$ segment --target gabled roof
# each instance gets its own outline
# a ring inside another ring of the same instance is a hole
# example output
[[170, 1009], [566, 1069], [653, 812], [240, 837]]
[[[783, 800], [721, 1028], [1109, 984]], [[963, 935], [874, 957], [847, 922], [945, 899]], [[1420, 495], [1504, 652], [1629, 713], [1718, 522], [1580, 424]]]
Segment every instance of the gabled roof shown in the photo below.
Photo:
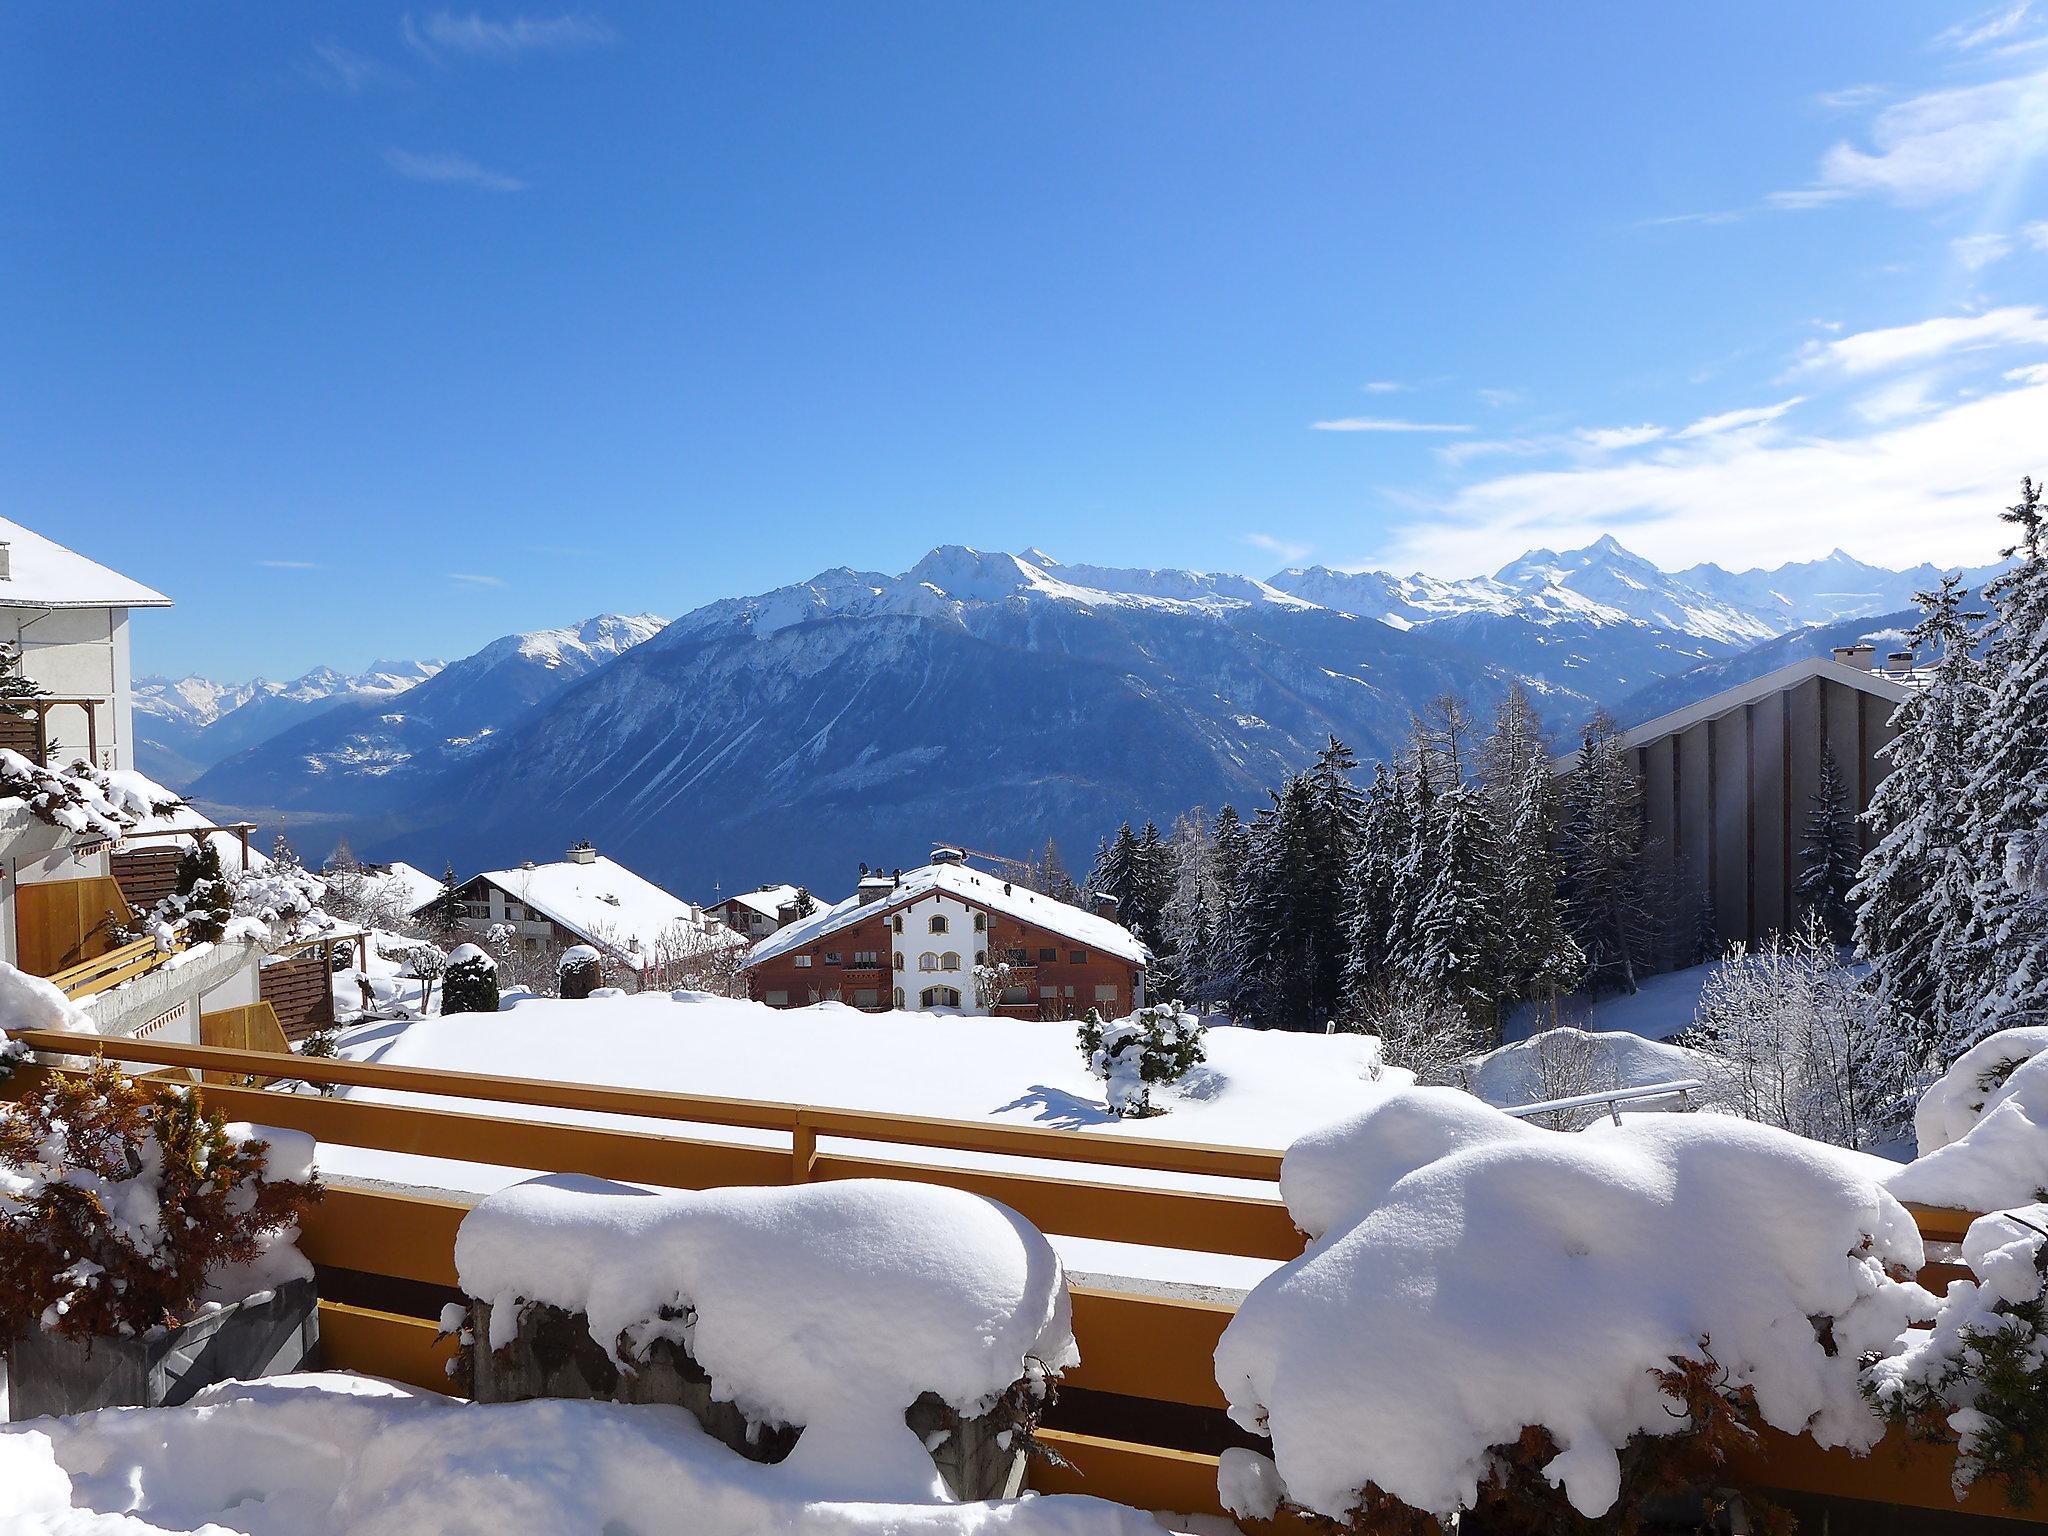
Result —
[[948, 862], [905, 872], [899, 884], [881, 899], [862, 904], [857, 893], [786, 926], [755, 945], [746, 962], [748, 967], [804, 946], [867, 917], [885, 915], [933, 895], [942, 894], [1058, 934], [1088, 948], [1112, 954], [1141, 965], [1149, 958], [1145, 946], [1127, 929], [1110, 920], [993, 875]]
[[[713, 944], [743, 942], [721, 927], [715, 932], [704, 927], [696, 907], [600, 854], [587, 863], [564, 861], [482, 873], [474, 878], [497, 886], [509, 896], [588, 942], [600, 945], [629, 960], [654, 958], [658, 940], [672, 925], [683, 924]], [[629, 941], [638, 939], [638, 950], [629, 949]]]
[[40, 608], [150, 607], [170, 606], [172, 600], [15, 522], [0, 517], [0, 541], [8, 544], [10, 577], [0, 581], [0, 606], [26, 606]]
[[771, 918], [776, 917], [781, 906], [795, 900], [799, 887], [789, 884], [778, 884], [728, 896], [713, 904], [718, 906], [738, 904]]
[[[1631, 750], [1789, 690], [1813, 678], [1824, 678], [1872, 695], [1892, 705], [1902, 702], [1915, 685], [1915, 674], [1882, 671], [1844, 663], [1829, 656], [1815, 656], [1796, 661], [1628, 729], [1621, 738], [1622, 747]], [[1566, 771], [1578, 761], [1576, 749], [1553, 760], [1553, 771]]]

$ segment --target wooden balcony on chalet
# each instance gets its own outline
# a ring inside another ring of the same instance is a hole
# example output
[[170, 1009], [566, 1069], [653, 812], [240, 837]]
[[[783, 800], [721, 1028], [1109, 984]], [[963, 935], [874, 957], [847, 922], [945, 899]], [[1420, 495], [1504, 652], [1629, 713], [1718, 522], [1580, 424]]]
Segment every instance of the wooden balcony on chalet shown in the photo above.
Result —
[[[114, 701], [108, 697], [42, 695], [10, 699], [0, 713], [0, 749], [13, 750], [42, 767], [59, 767], [80, 755], [99, 768], [113, 765], [102, 761], [100, 753], [101, 710], [110, 710]], [[52, 711], [77, 711], [83, 716], [84, 742], [53, 734], [49, 717]]]

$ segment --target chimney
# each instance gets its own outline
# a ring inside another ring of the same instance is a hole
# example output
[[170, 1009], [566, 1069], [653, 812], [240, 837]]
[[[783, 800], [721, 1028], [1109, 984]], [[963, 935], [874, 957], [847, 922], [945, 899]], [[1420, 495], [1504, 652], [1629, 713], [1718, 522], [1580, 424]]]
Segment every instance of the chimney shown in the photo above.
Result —
[[1909, 650], [1890, 653], [1888, 657], [1888, 670], [1903, 675], [1913, 672], [1914, 656]]
[[932, 848], [931, 859], [932, 864], [961, 864], [965, 856], [962, 850], [953, 846], [940, 845]]
[[593, 845], [586, 839], [568, 849], [566, 855], [567, 862], [582, 865], [594, 864], [596, 853]]
[[865, 906], [885, 897], [894, 887], [894, 883], [889, 876], [877, 872], [864, 875], [860, 880], [857, 887], [857, 904]]
[[1866, 670], [1872, 669], [1875, 656], [1875, 646], [1867, 643], [1861, 643], [1851, 646], [1833, 648], [1833, 658], [1841, 664]]
[[1118, 904], [1115, 897], [1107, 893], [1091, 891], [1087, 893], [1090, 908], [1096, 915], [1116, 922], [1118, 915]]

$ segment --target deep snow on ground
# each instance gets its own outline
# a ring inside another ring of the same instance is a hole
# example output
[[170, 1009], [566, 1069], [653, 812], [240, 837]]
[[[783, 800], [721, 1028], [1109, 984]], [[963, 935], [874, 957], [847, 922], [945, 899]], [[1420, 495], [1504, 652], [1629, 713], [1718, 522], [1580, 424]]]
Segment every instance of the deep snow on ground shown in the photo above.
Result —
[[[1542, 1033], [1483, 1054], [1467, 1064], [1465, 1086], [1478, 1097], [1500, 1108], [1513, 1108], [1549, 1099], [1685, 1080], [1712, 1081], [1720, 1065], [1703, 1054], [1624, 1030], [1593, 1032], [1566, 1028]], [[1679, 1109], [1680, 1101], [1676, 1097], [1629, 1105], [1631, 1111]]]
[[983, 1504], [853, 1502], [791, 1460], [776, 1466], [754, 1464], [713, 1440], [681, 1408], [559, 1400], [488, 1406], [468, 1405], [364, 1377], [333, 1373], [224, 1384], [179, 1409], [121, 1409], [0, 1427], [0, 1531], [10, 1536], [154, 1536], [158, 1533], [247, 1533], [252, 1536], [645, 1536], [684, 1529], [692, 1536], [754, 1536], [774, 1530], [824, 1536], [1159, 1536], [1160, 1523], [1133, 1510], [1083, 1496], [1050, 1496]]
[[[357, 1060], [753, 1099], [1283, 1150], [1301, 1132], [1354, 1113], [1409, 1075], [1380, 1066], [1376, 1039], [1357, 1035], [1307, 1035], [1216, 1027], [1206, 1036], [1207, 1062], [1178, 1087], [1153, 1095], [1170, 1112], [1146, 1119], [1120, 1119], [1107, 1112], [1101, 1081], [1088, 1072], [1071, 1024], [902, 1013], [871, 1015], [834, 1003], [790, 1011], [696, 994], [644, 994], [573, 1001], [520, 997], [498, 1013], [370, 1022], [343, 1031], [342, 1053]], [[1271, 1262], [1060, 1237], [1054, 1243], [1071, 1269], [1237, 1288], [1247, 1287], [1272, 1268]], [[1271, 1195], [1273, 1187], [1234, 1179], [869, 1143], [863, 1152], [908, 1161], [1000, 1167], [1042, 1176]], [[330, 1145], [321, 1158], [325, 1174], [487, 1194], [533, 1172]], [[624, 1127], [777, 1147], [788, 1145], [785, 1133], [494, 1103], [464, 1106], [499, 1115]], [[452, 1101], [352, 1087], [347, 1097], [449, 1106]]]
[[1692, 1024], [1705, 983], [1723, 962], [1713, 962], [1655, 976], [1644, 981], [1637, 992], [1590, 1000], [1579, 994], [1561, 1000], [1554, 1020], [1548, 1009], [1526, 1003], [1513, 1010], [1504, 1029], [1505, 1038], [1513, 1043], [1560, 1023], [1591, 1031], [1623, 1031], [1662, 1041]]

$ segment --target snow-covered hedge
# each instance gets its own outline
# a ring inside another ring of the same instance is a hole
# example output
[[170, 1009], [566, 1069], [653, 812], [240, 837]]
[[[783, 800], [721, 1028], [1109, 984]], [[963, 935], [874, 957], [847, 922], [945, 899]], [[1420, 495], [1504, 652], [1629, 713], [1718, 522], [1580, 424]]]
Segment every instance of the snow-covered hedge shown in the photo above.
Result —
[[1958, 1448], [1954, 1482], [1958, 1493], [1982, 1477], [1992, 1478], [2018, 1508], [2031, 1505], [2048, 1459], [2048, 1277], [2048, 1205], [2034, 1205], [2018, 1211], [1988, 1215], [1972, 1223], [1963, 1243], [1963, 1258], [1976, 1278], [1952, 1281], [1931, 1330], [1903, 1334], [1899, 1353], [1872, 1366], [1868, 1393], [1888, 1417], [1934, 1440], [1953, 1438]]
[[491, 1304], [491, 1347], [512, 1341], [524, 1302], [586, 1314], [591, 1337], [625, 1370], [656, 1337], [676, 1337], [711, 1378], [714, 1399], [733, 1402], [755, 1423], [802, 1426], [803, 1434], [785, 1466], [824, 1487], [860, 1485], [873, 1497], [923, 1497], [934, 1483], [930, 1456], [904, 1423], [905, 1412], [925, 1391], [936, 1393], [965, 1418], [985, 1412], [1021, 1380], [1041, 1381], [1077, 1361], [1064, 1270], [1045, 1237], [1009, 1209], [964, 1192], [899, 1181], [849, 1181], [809, 1186], [658, 1193], [576, 1176], [551, 1176], [489, 1196], [463, 1220], [454, 1252], [463, 1290]]
[[1997, 1031], [1963, 1053], [1922, 1096], [1914, 1116], [1919, 1157], [1888, 1180], [1898, 1198], [1935, 1206], [1982, 1211], [2029, 1204], [2048, 1192], [2048, 1025]]
[[1106, 1082], [1108, 1107], [1114, 1115], [1138, 1118], [1166, 1112], [1151, 1101], [1151, 1089], [1179, 1083], [1206, 1060], [1202, 1042], [1207, 1030], [1195, 1015], [1182, 1011], [1178, 1002], [1144, 1007], [1134, 1014], [1106, 1024], [1093, 1009], [1079, 1027], [1077, 1040], [1091, 1072]]
[[100, 770], [81, 758], [62, 768], [45, 768], [13, 750], [0, 750], [0, 798], [21, 800], [37, 818], [75, 833], [116, 837], [152, 816], [167, 816], [185, 808], [184, 802], [140, 773]]
[[494, 1013], [499, 1009], [500, 995], [496, 960], [485, 950], [472, 943], [464, 943], [448, 953], [442, 981], [442, 1013], [448, 1015], [465, 1012]]
[[1858, 1158], [1771, 1128], [1717, 1115], [1659, 1116], [1567, 1133], [1527, 1125], [1451, 1089], [1412, 1089], [1297, 1142], [1283, 1162], [1282, 1195], [1313, 1245], [1253, 1290], [1217, 1348], [1217, 1376], [1237, 1422], [1273, 1438], [1273, 1463], [1243, 1451], [1225, 1458], [1225, 1499], [1244, 1514], [1269, 1513], [1275, 1498], [1341, 1520], [1367, 1500], [1389, 1498], [1430, 1513], [1469, 1508], [1532, 1443], [1542, 1446], [1528, 1482], [1555, 1485], [1580, 1515], [1597, 1517], [1642, 1490], [1624, 1484], [1622, 1448], [1689, 1430], [1677, 1400], [1681, 1384], [1710, 1391], [1727, 1410], [1834, 1445], [1868, 1448], [1883, 1430], [1858, 1389], [1859, 1355], [1884, 1351], [1932, 1299], [1909, 1279], [1924, 1257], [1915, 1223]]

